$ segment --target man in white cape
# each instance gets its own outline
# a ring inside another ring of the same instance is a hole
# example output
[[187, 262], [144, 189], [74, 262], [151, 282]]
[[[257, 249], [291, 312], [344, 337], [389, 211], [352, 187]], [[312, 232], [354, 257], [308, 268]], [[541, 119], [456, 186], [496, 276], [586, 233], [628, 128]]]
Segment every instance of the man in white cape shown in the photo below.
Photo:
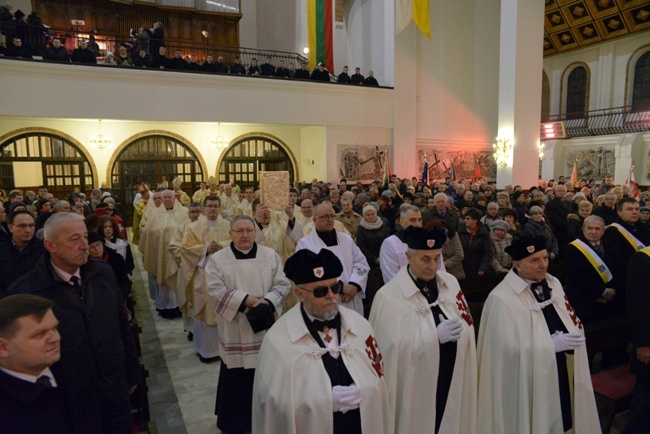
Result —
[[573, 310], [559, 280], [547, 273], [548, 257], [544, 239], [527, 235], [516, 240], [505, 250], [513, 259], [513, 268], [489, 295], [482, 312], [478, 341], [479, 391], [478, 425], [482, 433], [559, 434], [569, 431], [578, 434], [596, 434], [601, 432], [592, 386], [582, 323]]
[[219, 333], [219, 351], [222, 362], [219, 375], [216, 404], [217, 426], [222, 432], [235, 433], [250, 431], [251, 424], [253, 379], [259, 351], [266, 331], [281, 314], [284, 300], [291, 285], [285, 276], [278, 254], [271, 249], [255, 243], [255, 223], [249, 216], [239, 215], [230, 224], [231, 245], [211, 255], [205, 270], [207, 291], [215, 308]]
[[406, 230], [408, 264], [401, 268], [395, 277], [378, 291], [374, 299], [369, 320], [375, 331], [379, 347], [383, 350], [386, 378], [394, 420], [394, 434], [440, 433], [445, 434], [477, 434], [476, 416], [477, 402], [477, 373], [474, 324], [467, 303], [455, 277], [438, 269], [442, 246], [446, 239], [445, 230], [436, 228], [429, 230], [413, 226]]
[[338, 305], [338, 294], [342, 285], [338, 278], [343, 270], [340, 260], [329, 250], [323, 249], [317, 253], [307, 250], [300, 250], [285, 263], [285, 273], [295, 284], [295, 290], [300, 302], [280, 319], [266, 334], [259, 355], [253, 391], [253, 433], [280, 434], [316, 433], [323, 434], [348, 433], [393, 434], [388, 395], [384, 378], [382, 358], [372, 329], [367, 321], [355, 312]]
[[300, 240], [295, 251], [307, 249], [317, 253], [322, 249], [327, 249], [331, 251], [342, 261], [343, 271], [340, 278], [344, 285], [341, 295], [342, 305], [354, 310], [362, 316], [364, 311], [362, 298], [365, 298], [365, 291], [370, 268], [364, 255], [349, 235], [334, 230], [335, 212], [330, 202], [323, 202], [315, 207], [313, 218], [315, 230]]

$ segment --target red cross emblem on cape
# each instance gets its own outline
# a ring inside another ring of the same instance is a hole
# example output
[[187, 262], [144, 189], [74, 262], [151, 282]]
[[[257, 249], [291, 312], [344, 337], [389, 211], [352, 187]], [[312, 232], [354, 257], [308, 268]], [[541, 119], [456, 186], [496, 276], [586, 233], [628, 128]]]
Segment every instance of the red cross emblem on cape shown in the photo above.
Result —
[[318, 278], [321, 278], [324, 274], [324, 268], [322, 267], [316, 267], [318, 268], [314, 268], [313, 271], [314, 275]]
[[459, 291], [456, 297], [456, 304], [458, 309], [460, 313], [461, 318], [463, 318], [469, 326], [473, 326], [473, 319], [470, 312], [462, 291]]
[[376, 339], [371, 335], [365, 340], [366, 346], [365, 350], [368, 357], [370, 359], [371, 365], [374, 369], [379, 377], [379, 378], [383, 377], [383, 359], [382, 355], [379, 350]]
[[575, 326], [579, 329], [583, 329], [583, 326], [581, 321], [578, 317], [570, 304], [570, 303], [566, 294], [565, 295], [565, 306]]

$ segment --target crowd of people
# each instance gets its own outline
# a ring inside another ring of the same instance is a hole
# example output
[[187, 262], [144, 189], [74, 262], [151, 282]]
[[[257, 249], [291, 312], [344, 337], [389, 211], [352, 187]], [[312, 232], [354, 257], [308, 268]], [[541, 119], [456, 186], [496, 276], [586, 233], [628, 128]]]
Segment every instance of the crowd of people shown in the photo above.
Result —
[[369, 71], [367, 77], [361, 74], [361, 69], [357, 67], [354, 74], [349, 74], [348, 66], [344, 66], [338, 77], [328, 70], [323, 62], [319, 62], [316, 67], [309, 71], [308, 62], [294, 63], [279, 59], [268, 56], [263, 64], [254, 57], [245, 65], [240, 56], [235, 56], [231, 64], [224, 63], [224, 57], [206, 54], [205, 59], [198, 59], [195, 54], [183, 54], [183, 49], [168, 50], [165, 44], [165, 35], [162, 23], [157, 21], [150, 29], [144, 24], [136, 31], [130, 29], [130, 38], [117, 46], [117, 53], [101, 49], [95, 39], [96, 32], [92, 30], [88, 39], [64, 38], [69, 41], [64, 44], [60, 35], [51, 35], [36, 12], [32, 12], [25, 23], [24, 14], [17, 10], [12, 16], [10, 3], [5, 3], [0, 8], [0, 33], [5, 40], [4, 44], [0, 44], [0, 57], [31, 59], [38, 58], [51, 62], [85, 64], [96, 64], [126, 67], [188, 71], [219, 74], [241, 75], [321, 81], [355, 85], [380, 86], [373, 71]]
[[[107, 432], [127, 432], [129, 395], [137, 383], [137, 362], [128, 328], [131, 275], [135, 267], [131, 244], [138, 247], [148, 278], [149, 293], [161, 318], [179, 320], [201, 363], [221, 362], [219, 378], [215, 380], [217, 426], [224, 432], [297, 432], [311, 426], [322, 432], [451, 433], [601, 432], [589, 373], [593, 364], [586, 352], [584, 325], [617, 316], [628, 318], [635, 339], [631, 370], [637, 377], [627, 433], [640, 433], [647, 424], [650, 357], [647, 286], [650, 234], [650, 191], [635, 198], [609, 176], [598, 186], [593, 180], [540, 182], [527, 191], [508, 184], [502, 192], [482, 179], [425, 183], [393, 177], [367, 185], [359, 183], [295, 182], [284, 208], [271, 210], [254, 186], [219, 185], [213, 176], [195, 192], [184, 193], [180, 178], [154, 186], [142, 182], [134, 202], [133, 234], [130, 244], [117, 205], [106, 185], [91, 191], [89, 201], [82, 192], [73, 191], [66, 200], [57, 200], [44, 186], [36, 192], [10, 191], [0, 212], [0, 320], [0, 382], [26, 380], [42, 393], [41, 381], [52, 381], [67, 389], [66, 369], [78, 370], [98, 399], [85, 401], [86, 415]], [[499, 272], [503, 277], [486, 299], [478, 331], [461, 288]], [[26, 360], [19, 345], [4, 351], [13, 336], [31, 328], [41, 327], [50, 356], [36, 364]], [[618, 348], [602, 353], [601, 367], [607, 368], [630, 362], [625, 341]], [[76, 420], [58, 417], [56, 422], [71, 429]], [[13, 400], [7, 411], [31, 411]], [[548, 273], [549, 264], [561, 272], [561, 280]], [[77, 405], [70, 398], [59, 405]]]

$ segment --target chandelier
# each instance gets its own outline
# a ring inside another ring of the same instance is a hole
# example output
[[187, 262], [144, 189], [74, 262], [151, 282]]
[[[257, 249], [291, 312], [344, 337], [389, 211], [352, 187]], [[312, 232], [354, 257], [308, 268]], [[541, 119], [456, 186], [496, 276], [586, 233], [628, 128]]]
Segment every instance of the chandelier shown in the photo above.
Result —
[[512, 158], [512, 153], [513, 145], [510, 139], [502, 137], [496, 137], [496, 143], [493, 144], [494, 151], [493, 156], [498, 166], [503, 168], [504, 167], [509, 166]]
[[99, 129], [99, 133], [94, 136], [90, 137], [89, 141], [91, 145], [97, 146], [100, 151], [104, 149], [112, 144], [112, 139], [108, 136], [104, 135], [102, 131], [101, 120], [102, 119], [98, 119]]

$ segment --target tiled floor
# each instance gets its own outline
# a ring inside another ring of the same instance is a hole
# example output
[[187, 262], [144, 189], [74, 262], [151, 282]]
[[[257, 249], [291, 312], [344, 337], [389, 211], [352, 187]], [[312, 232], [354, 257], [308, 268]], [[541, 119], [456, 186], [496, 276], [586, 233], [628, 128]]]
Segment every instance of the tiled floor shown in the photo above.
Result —
[[214, 412], [216, 391], [220, 363], [204, 364], [200, 362], [184, 332], [181, 319], [166, 320], [156, 314], [154, 302], [150, 299], [147, 283], [147, 274], [142, 267], [141, 256], [134, 247], [136, 266], [133, 277], [134, 284], [133, 289], [136, 302], [136, 313], [142, 332], [140, 336], [144, 364], [149, 373], [148, 384], [151, 416], [160, 434], [197, 434], [218, 433]]

